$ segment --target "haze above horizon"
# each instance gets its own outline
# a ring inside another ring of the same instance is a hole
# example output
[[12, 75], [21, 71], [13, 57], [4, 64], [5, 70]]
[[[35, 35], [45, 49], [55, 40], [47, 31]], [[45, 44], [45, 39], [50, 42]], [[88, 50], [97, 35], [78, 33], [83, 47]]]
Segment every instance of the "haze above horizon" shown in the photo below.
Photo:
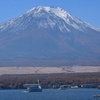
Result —
[[40, 6], [49, 6], [60, 7], [67, 11], [69, 13], [78, 18], [99, 28], [100, 28], [99, 17], [100, 19], [100, 12], [99, 14], [100, 6], [100, 0], [75, 0], [77, 1], [71, 0], [56, 0], [52, 1], [50, 0], [46, 1], [40, 0], [29, 0], [31, 1], [25, 0], [11, 0], [9, 1], [5, 0], [1, 0], [0, 3], [0, 15], [1, 13], [0, 19], [0, 23], [7, 21], [20, 15], [33, 8], [33, 7]]

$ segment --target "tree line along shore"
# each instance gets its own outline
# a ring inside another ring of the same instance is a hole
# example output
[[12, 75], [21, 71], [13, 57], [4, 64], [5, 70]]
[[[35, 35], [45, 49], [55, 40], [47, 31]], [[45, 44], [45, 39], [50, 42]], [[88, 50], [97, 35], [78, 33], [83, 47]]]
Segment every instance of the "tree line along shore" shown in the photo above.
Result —
[[100, 73], [66, 73], [68, 74], [64, 73], [60, 73], [62, 74], [20, 74], [14, 75], [16, 74], [2, 75], [0, 77], [0, 89], [25, 89], [25, 86], [23, 85], [28, 84], [36, 84], [38, 79], [39, 81], [40, 79], [40, 81], [42, 88], [58, 88], [62, 85], [73, 86], [78, 86], [79, 88], [83, 85], [86, 84], [90, 85], [88, 84], [91, 84], [91, 86], [87, 86], [87, 88], [97, 88], [100, 84]]

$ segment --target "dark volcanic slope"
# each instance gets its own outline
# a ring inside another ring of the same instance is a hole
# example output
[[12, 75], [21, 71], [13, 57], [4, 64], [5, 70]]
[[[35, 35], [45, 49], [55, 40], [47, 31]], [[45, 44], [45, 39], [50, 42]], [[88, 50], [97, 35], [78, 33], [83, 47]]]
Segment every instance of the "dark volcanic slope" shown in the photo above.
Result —
[[98, 29], [91, 25], [87, 24], [87, 23], [80, 20], [71, 15], [62, 9], [58, 7], [57, 8], [49, 7], [43, 7], [39, 6], [34, 8], [30, 10], [24, 14], [14, 19], [10, 20], [7, 22], [0, 24], [0, 64], [1, 66], [14, 65], [18, 65], [37, 66], [41, 66], [70, 65], [99, 65], [100, 59], [100, 29]]

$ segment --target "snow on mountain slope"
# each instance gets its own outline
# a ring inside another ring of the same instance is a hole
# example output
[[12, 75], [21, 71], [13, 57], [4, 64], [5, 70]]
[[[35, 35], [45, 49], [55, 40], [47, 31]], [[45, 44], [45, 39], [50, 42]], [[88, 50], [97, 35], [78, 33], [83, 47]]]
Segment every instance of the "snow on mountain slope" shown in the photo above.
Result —
[[61, 8], [57, 7], [45, 7], [39, 6], [37, 7], [32, 9], [27, 12], [27, 14], [31, 15], [29, 14], [35, 14], [37, 16], [41, 16], [39, 13], [44, 10], [45, 11], [48, 13], [51, 13], [57, 16], [62, 19], [68, 24], [73, 27], [82, 31], [84, 31], [86, 27], [87, 27], [91, 28], [97, 31], [100, 31], [99, 29], [85, 22], [83, 22], [83, 21], [78, 19], [67, 12]]
[[[100, 30], [93, 26], [87, 23], [82, 21], [71, 15], [65, 11], [61, 8], [57, 7], [45, 7], [39, 6], [37, 7], [36, 7], [30, 10], [24, 14], [14, 19], [10, 20], [7, 22], [1, 24], [0, 26], [0, 30], [1, 32], [8, 28], [12, 27], [12, 26], [17, 29], [12, 30], [14, 29], [9, 30], [15, 32], [16, 32], [24, 30], [29, 27], [31, 26], [29, 25], [34, 25], [34, 24], [38, 26], [39, 28], [43, 27], [41, 28], [47, 28], [49, 27], [54, 28], [56, 25], [59, 29], [59, 30], [63, 31], [70, 32], [70, 29], [67, 27], [68, 25], [72, 27], [81, 31], [86, 31], [87, 28], [94, 29], [92, 30], [100, 31]], [[36, 22], [33, 21], [36, 20]]]

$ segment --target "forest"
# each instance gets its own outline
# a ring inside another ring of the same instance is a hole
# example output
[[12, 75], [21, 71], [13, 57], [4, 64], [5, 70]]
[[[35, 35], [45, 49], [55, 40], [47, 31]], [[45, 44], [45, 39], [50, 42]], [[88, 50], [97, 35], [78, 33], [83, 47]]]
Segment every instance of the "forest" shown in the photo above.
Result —
[[0, 78], [0, 89], [25, 89], [24, 85], [27, 84], [36, 84], [38, 79], [39, 81], [40, 79], [40, 83], [43, 89], [44, 88], [59, 88], [59, 86], [64, 85], [78, 86], [79, 87], [83, 84], [93, 84], [96, 86], [93, 88], [97, 88], [100, 84], [100, 73], [63, 73], [59, 74], [24, 74], [18, 75], [20, 74], [16, 75], [15, 74], [11, 75], [13, 74], [9, 75], [11, 74], [7, 75], [1, 75]]

